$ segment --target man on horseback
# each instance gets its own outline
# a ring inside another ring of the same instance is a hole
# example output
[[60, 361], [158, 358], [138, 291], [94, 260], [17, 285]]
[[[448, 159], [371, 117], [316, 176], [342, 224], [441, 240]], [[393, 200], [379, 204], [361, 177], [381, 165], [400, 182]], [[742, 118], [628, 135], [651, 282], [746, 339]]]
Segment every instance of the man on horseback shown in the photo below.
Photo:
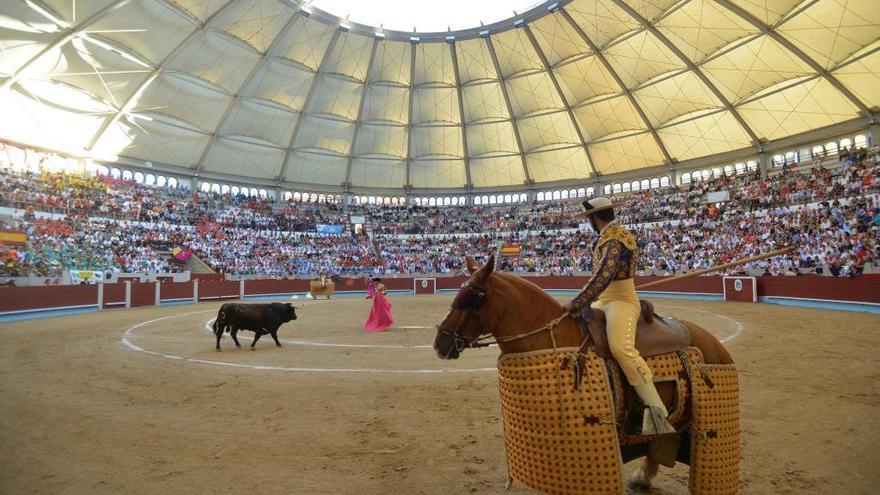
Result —
[[606, 329], [610, 350], [627, 379], [646, 406], [643, 421], [643, 435], [670, 433], [675, 433], [674, 429], [667, 419], [668, 412], [655, 387], [652, 372], [635, 347], [636, 326], [640, 317], [641, 310], [634, 283], [638, 256], [638, 250], [634, 236], [616, 221], [612, 202], [606, 197], [583, 201], [584, 212], [577, 217], [587, 217], [599, 236], [593, 247], [592, 258], [592, 276], [578, 295], [563, 307], [566, 312], [576, 313], [587, 305], [605, 312], [607, 324]]

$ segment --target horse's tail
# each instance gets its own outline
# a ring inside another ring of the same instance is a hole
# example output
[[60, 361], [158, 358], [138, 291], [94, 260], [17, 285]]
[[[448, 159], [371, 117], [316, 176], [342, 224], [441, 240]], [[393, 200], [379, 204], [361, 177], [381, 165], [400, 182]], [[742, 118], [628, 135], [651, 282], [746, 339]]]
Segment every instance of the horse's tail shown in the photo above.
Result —
[[655, 314], [653, 305], [650, 301], [640, 300], [641, 314], [641, 318], [648, 324], [653, 323]]

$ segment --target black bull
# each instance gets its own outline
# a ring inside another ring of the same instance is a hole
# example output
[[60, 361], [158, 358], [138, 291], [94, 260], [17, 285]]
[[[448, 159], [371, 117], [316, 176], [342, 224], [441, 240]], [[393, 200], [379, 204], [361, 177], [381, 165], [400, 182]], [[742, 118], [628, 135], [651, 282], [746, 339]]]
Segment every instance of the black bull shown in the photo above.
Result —
[[213, 330], [216, 337], [216, 350], [220, 351], [220, 340], [224, 332], [229, 332], [237, 348], [241, 347], [237, 337], [237, 332], [241, 330], [250, 330], [255, 332], [255, 336], [251, 345], [251, 350], [254, 350], [256, 344], [262, 335], [270, 334], [278, 347], [282, 346], [277, 337], [277, 331], [282, 324], [297, 319], [294, 307], [289, 303], [252, 304], [232, 303], [227, 303], [222, 305], [213, 324]]

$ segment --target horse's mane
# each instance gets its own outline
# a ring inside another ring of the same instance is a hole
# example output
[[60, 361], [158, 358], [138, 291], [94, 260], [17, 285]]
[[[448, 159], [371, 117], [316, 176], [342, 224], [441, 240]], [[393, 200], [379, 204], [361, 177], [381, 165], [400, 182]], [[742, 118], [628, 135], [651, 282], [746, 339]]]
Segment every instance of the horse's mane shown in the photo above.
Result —
[[506, 272], [493, 272], [492, 276], [496, 276], [504, 280], [509, 282], [525, 291], [527, 291], [534, 297], [542, 298], [547, 304], [551, 304], [557, 308], [561, 308], [561, 304], [557, 301], [548, 293], [534, 283], [523, 278]]

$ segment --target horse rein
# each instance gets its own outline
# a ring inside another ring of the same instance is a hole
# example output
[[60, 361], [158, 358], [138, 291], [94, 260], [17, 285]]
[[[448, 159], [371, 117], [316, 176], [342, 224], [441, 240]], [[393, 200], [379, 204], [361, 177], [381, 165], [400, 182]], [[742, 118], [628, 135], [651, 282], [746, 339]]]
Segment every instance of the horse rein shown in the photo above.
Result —
[[472, 339], [465, 338], [459, 333], [470, 321], [474, 315], [479, 315], [479, 308], [482, 304], [487, 294], [487, 289], [470, 281], [463, 283], [461, 289], [451, 305], [451, 309], [466, 310], [465, 316], [453, 331], [438, 327], [436, 331], [452, 338], [456, 352], [461, 352], [467, 348], [478, 348], [510, 342], [530, 337], [546, 331], [552, 332], [565, 318], [570, 317], [572, 313], [564, 313], [546, 324], [532, 331], [511, 336], [496, 337], [492, 340], [487, 340], [493, 338], [491, 333], [481, 333]]

